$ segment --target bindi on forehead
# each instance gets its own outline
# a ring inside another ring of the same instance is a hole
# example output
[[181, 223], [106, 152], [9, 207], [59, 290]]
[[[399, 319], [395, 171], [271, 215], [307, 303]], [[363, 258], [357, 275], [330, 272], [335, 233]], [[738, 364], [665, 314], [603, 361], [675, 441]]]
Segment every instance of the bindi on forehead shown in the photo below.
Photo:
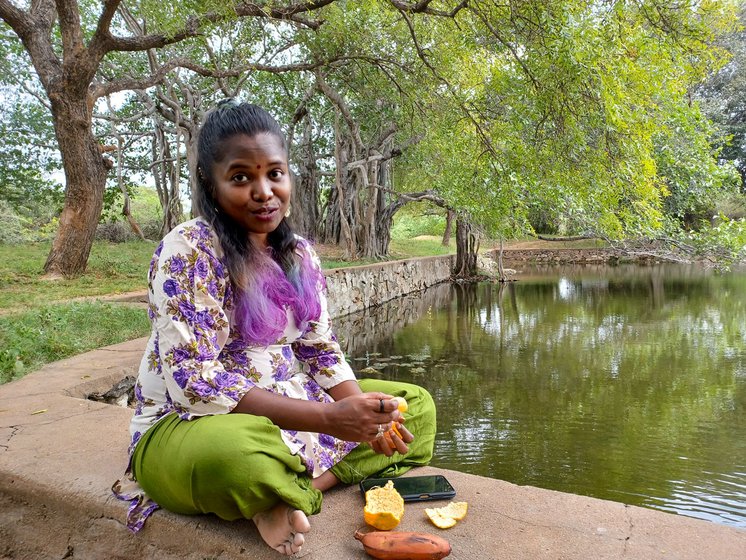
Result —
[[257, 170], [261, 169], [261, 165], [259, 163], [256, 167]]

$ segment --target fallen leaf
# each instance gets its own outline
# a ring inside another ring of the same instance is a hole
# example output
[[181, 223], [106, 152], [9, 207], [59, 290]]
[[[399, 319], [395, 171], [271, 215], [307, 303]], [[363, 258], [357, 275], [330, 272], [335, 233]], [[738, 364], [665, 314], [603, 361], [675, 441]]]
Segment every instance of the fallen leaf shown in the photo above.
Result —
[[40, 414], [47, 412], [48, 409], [41, 409], [30, 413], [31, 415], [35, 415]]

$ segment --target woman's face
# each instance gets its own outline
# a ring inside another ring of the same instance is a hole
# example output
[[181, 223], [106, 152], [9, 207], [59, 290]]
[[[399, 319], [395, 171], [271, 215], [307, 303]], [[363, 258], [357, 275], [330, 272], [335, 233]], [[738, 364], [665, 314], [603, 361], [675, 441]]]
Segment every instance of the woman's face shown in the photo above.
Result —
[[267, 234], [275, 230], [283, 218], [289, 206], [291, 191], [291, 184], [286, 153], [279, 138], [269, 133], [261, 133], [253, 136], [240, 134], [227, 138], [221, 144], [222, 159], [212, 165], [212, 177], [215, 190], [215, 199], [220, 210], [245, 227], [252, 241], [259, 247], [267, 246]]

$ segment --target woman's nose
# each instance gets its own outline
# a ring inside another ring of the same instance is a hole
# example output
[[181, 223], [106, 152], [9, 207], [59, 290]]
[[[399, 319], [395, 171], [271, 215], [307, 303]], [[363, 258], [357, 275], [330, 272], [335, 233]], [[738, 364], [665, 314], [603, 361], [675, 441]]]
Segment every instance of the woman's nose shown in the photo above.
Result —
[[266, 201], [272, 197], [273, 193], [270, 182], [263, 178], [259, 178], [254, 184], [252, 190], [252, 196], [253, 200], [258, 201]]

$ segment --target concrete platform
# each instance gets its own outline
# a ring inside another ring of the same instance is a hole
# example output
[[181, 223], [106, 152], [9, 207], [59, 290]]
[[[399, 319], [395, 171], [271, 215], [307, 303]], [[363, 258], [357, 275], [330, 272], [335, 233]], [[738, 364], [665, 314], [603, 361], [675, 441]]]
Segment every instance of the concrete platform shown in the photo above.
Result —
[[[142, 532], [133, 536], [124, 525], [126, 505], [113, 497], [109, 489], [125, 468], [130, 410], [83, 399], [86, 393], [105, 390], [126, 375], [134, 373], [146, 341], [139, 339], [63, 360], [0, 388], [0, 558], [19, 560], [105, 560], [132, 559], [183, 560], [276, 559], [282, 557], [261, 543], [251, 521], [227, 523], [211, 516], [185, 517], [160, 510], [153, 515]], [[416, 473], [444, 472], [458, 490], [457, 499], [469, 502], [468, 517], [453, 528], [443, 532], [429, 524], [424, 515], [425, 504], [407, 504], [400, 530], [433, 532], [449, 540], [453, 548], [450, 558], [461, 560], [494, 559], [508, 560], [531, 559], [626, 559], [731, 560], [746, 559], [746, 531], [685, 517], [611, 502], [511, 484], [506, 482], [427, 467]], [[316, 560], [368, 558], [352, 534], [363, 525], [362, 499], [355, 488], [338, 488], [326, 494], [322, 513], [311, 518], [313, 529], [299, 557]]]

